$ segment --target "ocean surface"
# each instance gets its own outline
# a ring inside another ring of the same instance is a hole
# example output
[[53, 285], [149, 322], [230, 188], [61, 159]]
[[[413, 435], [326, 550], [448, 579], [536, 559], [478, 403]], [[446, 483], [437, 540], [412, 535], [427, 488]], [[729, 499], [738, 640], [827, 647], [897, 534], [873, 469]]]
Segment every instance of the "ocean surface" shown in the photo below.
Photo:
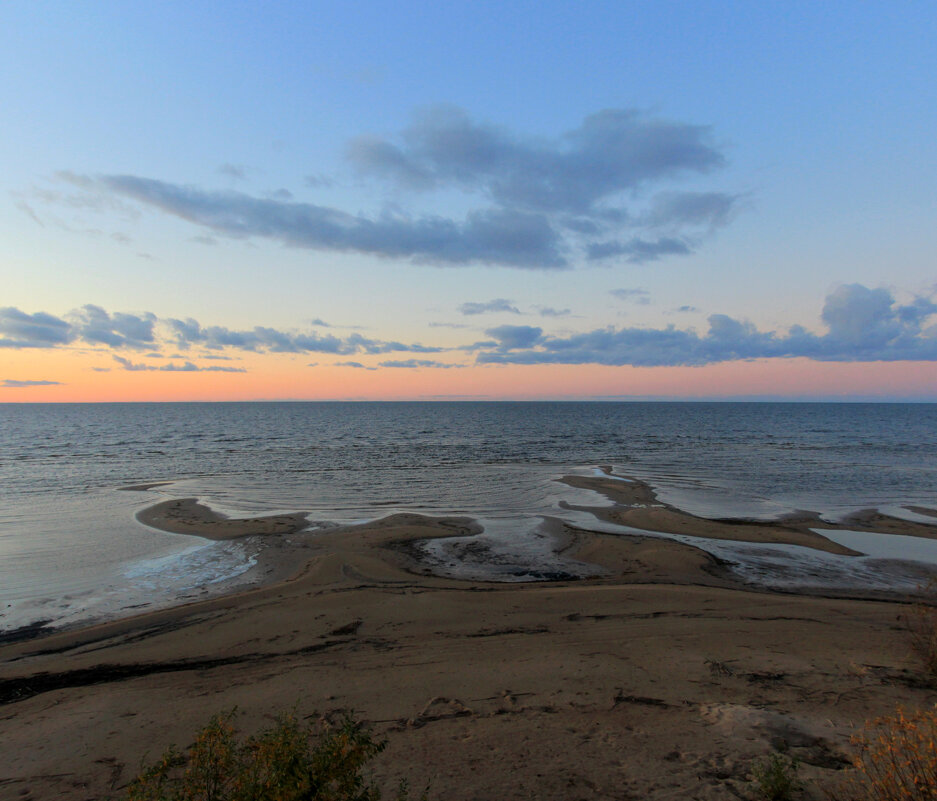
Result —
[[[399, 511], [472, 516], [485, 525], [486, 557], [458, 542], [427, 549], [427, 557], [450, 575], [526, 580], [548, 577], [567, 570], [539, 528], [545, 515], [587, 523], [559, 504], [603, 505], [596, 493], [574, 490], [554, 480], [568, 474], [590, 475], [602, 464], [653, 484], [663, 499], [698, 515], [771, 518], [793, 510], [815, 510], [830, 520], [867, 507], [914, 518], [907, 506], [937, 507], [937, 404], [697, 403], [220, 403], [0, 405], [0, 633], [44, 622], [57, 625], [91, 621], [196, 598], [256, 581], [264, 545], [255, 539], [215, 542], [153, 530], [134, 520], [139, 509], [170, 497], [195, 497], [232, 516], [283, 511], [306, 511], [311, 528], [367, 520]], [[121, 490], [125, 486], [162, 481], [173, 482], [144, 492]], [[771, 572], [771, 554], [761, 549], [762, 569]]]

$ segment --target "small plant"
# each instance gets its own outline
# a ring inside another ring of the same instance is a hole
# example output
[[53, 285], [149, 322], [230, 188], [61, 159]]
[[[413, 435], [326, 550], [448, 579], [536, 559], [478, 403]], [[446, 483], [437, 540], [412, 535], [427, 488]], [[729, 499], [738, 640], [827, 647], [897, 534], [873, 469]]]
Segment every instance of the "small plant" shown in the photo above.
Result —
[[797, 778], [798, 764], [795, 759], [790, 759], [779, 753], [775, 753], [766, 759], [755, 764], [752, 770], [757, 797], [766, 801], [790, 801], [802, 788], [802, 784]]
[[833, 798], [851, 801], [937, 801], [937, 708], [907, 713], [899, 707], [895, 715], [879, 718], [867, 723], [864, 733], [852, 739], [858, 750], [853, 760], [856, 771], [832, 794]]
[[[238, 740], [232, 721], [233, 712], [213, 717], [197, 735], [194, 743], [183, 753], [171, 746], [159, 761], [144, 770], [128, 787], [126, 801], [378, 801], [381, 792], [364, 777], [363, 769], [367, 762], [384, 748], [384, 743], [375, 740], [363, 726], [347, 716], [338, 727], [324, 728], [319, 734], [301, 724], [294, 715], [282, 715], [273, 726], [242, 742]], [[405, 799], [407, 795], [403, 784], [398, 799]]]

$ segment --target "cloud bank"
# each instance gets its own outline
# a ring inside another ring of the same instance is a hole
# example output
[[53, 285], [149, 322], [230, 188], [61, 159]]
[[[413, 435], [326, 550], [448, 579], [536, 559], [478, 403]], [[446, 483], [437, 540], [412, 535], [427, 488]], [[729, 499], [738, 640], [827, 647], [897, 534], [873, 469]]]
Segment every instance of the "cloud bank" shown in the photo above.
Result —
[[[762, 331], [750, 322], [721, 314], [710, 315], [705, 333], [669, 325], [663, 328], [609, 327], [563, 336], [552, 335], [539, 326], [501, 325], [485, 329], [487, 339], [453, 348], [371, 339], [356, 333], [343, 337], [315, 332], [284, 331], [267, 327], [239, 330], [218, 326], [203, 326], [194, 319], [157, 318], [151, 314], [112, 314], [90, 304], [62, 318], [43, 312], [29, 314], [13, 307], [0, 309], [0, 348], [55, 348], [78, 346], [137, 351], [145, 358], [162, 348], [184, 362], [156, 366], [113, 355], [124, 370], [243, 372], [243, 368], [224, 366], [198, 367], [181, 354], [196, 347], [201, 358], [228, 360], [220, 351], [260, 353], [327, 354], [342, 357], [399, 353], [415, 354], [412, 358], [381, 361], [380, 368], [463, 367], [418, 357], [448, 351], [475, 352], [475, 364], [595, 364], [615, 366], [697, 366], [721, 362], [760, 359], [797, 358], [836, 362], [937, 361], [937, 303], [929, 296], [916, 296], [906, 303], [898, 302], [888, 289], [853, 284], [840, 286], [827, 295], [820, 318], [827, 331], [819, 334], [796, 325], [785, 331]], [[378, 369], [351, 358], [336, 364], [364, 369]], [[624, 298], [642, 298], [641, 290], [622, 290]]]
[[0, 387], [5, 388], [25, 388], [39, 386], [61, 385], [62, 382], [49, 380], [27, 380], [5, 379], [0, 382]]
[[[29, 314], [13, 307], [0, 308], [0, 348], [51, 348], [72, 345], [104, 346], [115, 349], [152, 350], [161, 344], [185, 351], [194, 346], [211, 351], [227, 349], [259, 353], [269, 353], [383, 354], [397, 352], [425, 354], [442, 352], [446, 348], [366, 338], [357, 332], [345, 337], [308, 332], [284, 331], [268, 327], [258, 326], [248, 330], [236, 330], [221, 326], [203, 326], [194, 319], [158, 318], [150, 313], [139, 314], [109, 313], [99, 306], [87, 305], [60, 318], [44, 312]], [[209, 354], [204, 358], [221, 358], [216, 354]]]
[[898, 304], [888, 289], [871, 289], [858, 284], [840, 286], [828, 295], [821, 316], [829, 331], [818, 335], [796, 325], [785, 333], [758, 330], [753, 324], [716, 313], [708, 318], [709, 330], [703, 334], [670, 326], [663, 328], [603, 328], [566, 337], [543, 336], [541, 329], [522, 326], [502, 326], [485, 332], [499, 343], [497, 349], [480, 351], [475, 359], [481, 364], [595, 364], [621, 366], [697, 366], [726, 361], [803, 357], [817, 361], [846, 362], [902, 361], [937, 361], [937, 304], [927, 297], [916, 297], [908, 304]]

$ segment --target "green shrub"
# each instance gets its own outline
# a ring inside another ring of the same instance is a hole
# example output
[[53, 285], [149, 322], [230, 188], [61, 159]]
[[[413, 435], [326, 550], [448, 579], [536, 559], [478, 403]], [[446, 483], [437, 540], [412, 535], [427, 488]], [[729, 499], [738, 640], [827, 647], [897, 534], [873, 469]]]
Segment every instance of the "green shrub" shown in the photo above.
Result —
[[[361, 724], [348, 717], [337, 727], [325, 727], [317, 734], [291, 714], [281, 716], [273, 726], [240, 743], [232, 723], [233, 713], [214, 716], [197, 735], [193, 744], [183, 753], [171, 746], [159, 761], [145, 769], [127, 788], [126, 801], [378, 801], [381, 792], [365, 778], [363, 770], [371, 758], [383, 750], [385, 743], [375, 740]], [[406, 799], [405, 785], [397, 798]]]
[[757, 796], [765, 801], [790, 801], [803, 787], [797, 777], [798, 763], [776, 752], [765, 760], [755, 764], [752, 770]]

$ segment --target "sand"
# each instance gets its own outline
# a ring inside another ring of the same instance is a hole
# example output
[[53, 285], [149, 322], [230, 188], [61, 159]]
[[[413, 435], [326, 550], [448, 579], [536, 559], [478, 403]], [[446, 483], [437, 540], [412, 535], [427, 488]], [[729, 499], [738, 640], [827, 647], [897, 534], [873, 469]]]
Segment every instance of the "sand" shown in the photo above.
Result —
[[[179, 534], [189, 534], [215, 540], [233, 539], [248, 536], [289, 535], [301, 530], [308, 525], [304, 513], [272, 515], [254, 518], [231, 518], [216, 512], [193, 498], [167, 500], [141, 510], [136, 515], [137, 520], [145, 525]], [[148, 487], [153, 485], [139, 485]]]
[[[848, 759], [849, 737], [870, 716], [937, 701], [909, 648], [903, 599], [840, 598], [761, 592], [739, 585], [717, 560], [693, 547], [662, 539], [565, 532], [569, 553], [607, 568], [609, 575], [600, 579], [515, 585], [447, 580], [429, 574], [413, 557], [412, 543], [426, 537], [462, 535], [473, 530], [471, 520], [396, 515], [374, 523], [310, 536], [290, 580], [235, 595], [0, 647], [0, 799], [83, 799], [117, 797], [146, 754], [153, 758], [172, 742], [183, 746], [212, 713], [238, 706], [238, 724], [247, 732], [266, 724], [277, 711], [292, 708], [313, 720], [352, 710], [389, 743], [373, 764], [374, 777], [390, 791], [403, 776], [419, 791], [428, 783], [430, 799], [715, 799], [749, 797], [751, 761], [781, 747], [800, 759], [814, 799], [820, 784], [836, 777]], [[188, 503], [151, 513], [150, 524], [211, 528], [231, 535], [207, 508]]]

